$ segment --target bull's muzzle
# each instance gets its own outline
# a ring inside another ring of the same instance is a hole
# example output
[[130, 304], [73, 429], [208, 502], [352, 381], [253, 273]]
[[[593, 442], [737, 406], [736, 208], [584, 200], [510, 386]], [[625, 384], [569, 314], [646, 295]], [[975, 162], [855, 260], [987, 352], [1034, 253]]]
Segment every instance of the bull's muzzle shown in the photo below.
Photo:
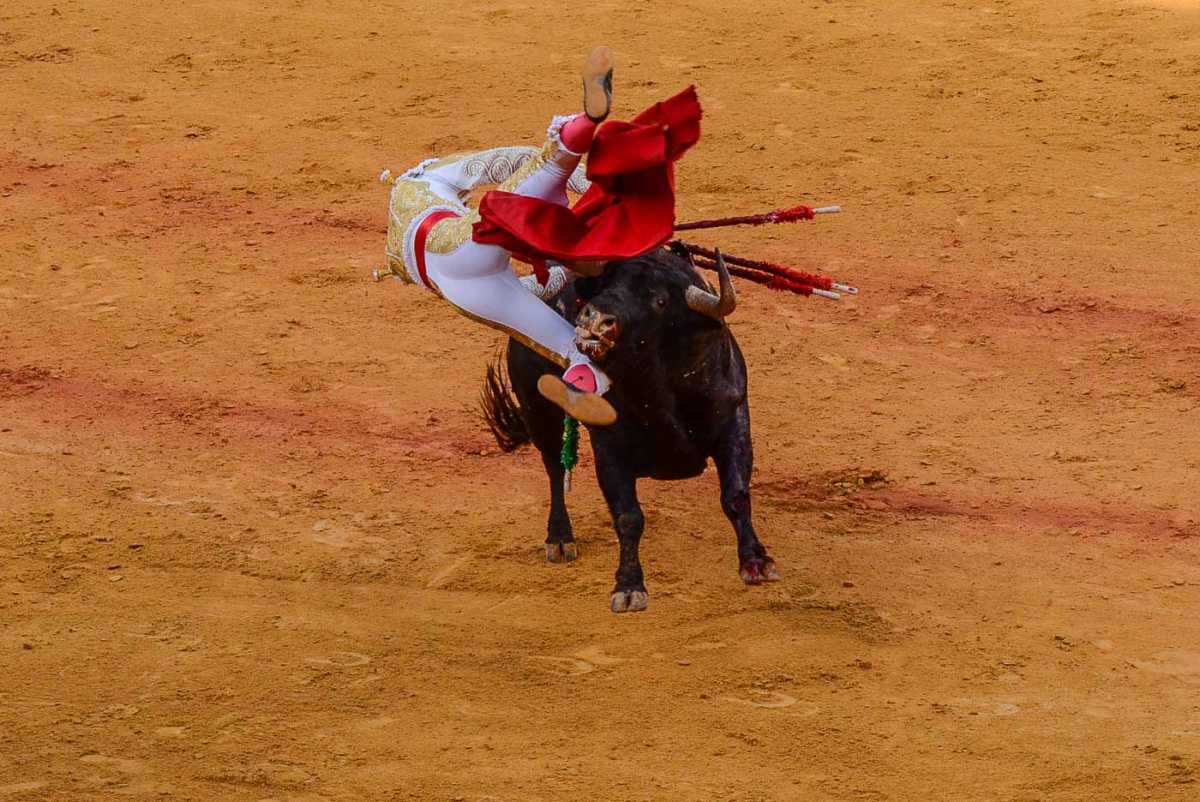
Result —
[[594, 360], [603, 359], [616, 343], [619, 331], [619, 325], [615, 315], [601, 312], [588, 303], [579, 313], [576, 319], [576, 346], [580, 352]]

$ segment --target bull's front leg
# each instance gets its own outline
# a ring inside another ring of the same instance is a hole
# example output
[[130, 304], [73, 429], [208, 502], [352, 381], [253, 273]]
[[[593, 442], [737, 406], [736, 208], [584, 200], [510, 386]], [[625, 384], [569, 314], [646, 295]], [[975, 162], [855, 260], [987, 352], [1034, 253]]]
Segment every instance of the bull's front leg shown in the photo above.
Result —
[[578, 556], [570, 515], [566, 507], [564, 485], [565, 470], [561, 463], [560, 453], [546, 448], [542, 453], [544, 466], [550, 483], [551, 504], [547, 525], [547, 534], [545, 545], [547, 560], [552, 563], [569, 562], [574, 561]]
[[738, 545], [739, 573], [744, 582], [751, 585], [781, 579], [774, 561], [758, 538], [752, 523], [752, 508], [749, 485], [753, 463], [748, 404], [743, 402], [734, 417], [727, 425], [722, 433], [714, 456], [720, 480], [722, 509], [735, 531]]
[[628, 467], [620, 464], [602, 449], [596, 449], [596, 468], [598, 480], [611, 514], [620, 545], [620, 556], [610, 603], [613, 612], [618, 613], [645, 610], [649, 604], [639, 557], [639, 546], [644, 527], [644, 516], [637, 497], [636, 481]]

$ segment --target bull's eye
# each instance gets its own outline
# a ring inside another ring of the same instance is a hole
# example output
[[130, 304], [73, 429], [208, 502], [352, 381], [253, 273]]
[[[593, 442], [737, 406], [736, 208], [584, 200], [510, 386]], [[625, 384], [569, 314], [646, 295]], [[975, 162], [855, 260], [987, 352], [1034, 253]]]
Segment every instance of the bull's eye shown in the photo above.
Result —
[[667, 305], [667, 299], [664, 297], [659, 297], [655, 299], [655, 304], [658, 309], [665, 309]]

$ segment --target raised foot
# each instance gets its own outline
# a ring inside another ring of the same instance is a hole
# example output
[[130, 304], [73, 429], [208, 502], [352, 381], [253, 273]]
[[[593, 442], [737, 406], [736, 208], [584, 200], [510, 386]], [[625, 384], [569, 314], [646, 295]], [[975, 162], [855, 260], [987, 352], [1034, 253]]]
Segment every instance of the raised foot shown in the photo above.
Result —
[[578, 549], [576, 543], [572, 542], [565, 543], [545, 543], [547, 561], [551, 563], [559, 563], [572, 562], [578, 558]]
[[555, 375], [545, 374], [539, 378], [537, 386], [541, 395], [556, 405], [568, 415], [588, 425], [604, 426], [614, 424], [618, 414], [609, 402], [597, 394], [577, 391]]
[[769, 558], [754, 558], [741, 563], [739, 571], [742, 581], [748, 585], [756, 585], [765, 582], [771, 582], [781, 580], [781, 575], [774, 561]]
[[612, 612], [617, 613], [644, 611], [648, 606], [648, 593], [644, 590], [615, 590], [611, 596], [610, 605]]
[[611, 107], [612, 91], [613, 58], [611, 50], [606, 46], [597, 46], [589, 53], [582, 70], [584, 93], [584, 113], [595, 122], [603, 121], [608, 115]]

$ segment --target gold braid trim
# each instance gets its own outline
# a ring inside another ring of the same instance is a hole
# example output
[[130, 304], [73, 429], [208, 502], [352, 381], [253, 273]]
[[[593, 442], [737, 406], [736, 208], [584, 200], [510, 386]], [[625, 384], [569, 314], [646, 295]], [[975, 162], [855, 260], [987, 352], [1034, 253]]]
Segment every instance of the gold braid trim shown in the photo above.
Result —
[[456, 305], [448, 298], [441, 296], [462, 315], [476, 322], [505, 334], [525, 346], [536, 352], [541, 356], [565, 369], [569, 366], [569, 360], [565, 357], [556, 353], [525, 335], [502, 324], [476, 315]]
[[472, 154], [467, 157], [463, 169], [472, 187], [487, 184], [498, 185], [507, 180], [537, 153], [539, 149], [532, 147], [503, 147]]
[[515, 192], [517, 187], [544, 165], [548, 161], [557, 154], [559, 148], [553, 140], [547, 140], [541, 149], [517, 168], [510, 176], [500, 183], [498, 188], [505, 192]]
[[395, 183], [390, 197], [391, 211], [402, 221], [410, 221], [418, 214], [433, 206], [448, 205], [452, 202], [433, 192], [427, 180], [420, 178], [400, 178]]
[[451, 253], [471, 239], [473, 224], [481, 219], [477, 210], [470, 210], [466, 215], [455, 218], [448, 218], [435, 224], [428, 234], [425, 245], [426, 252], [441, 254]]

